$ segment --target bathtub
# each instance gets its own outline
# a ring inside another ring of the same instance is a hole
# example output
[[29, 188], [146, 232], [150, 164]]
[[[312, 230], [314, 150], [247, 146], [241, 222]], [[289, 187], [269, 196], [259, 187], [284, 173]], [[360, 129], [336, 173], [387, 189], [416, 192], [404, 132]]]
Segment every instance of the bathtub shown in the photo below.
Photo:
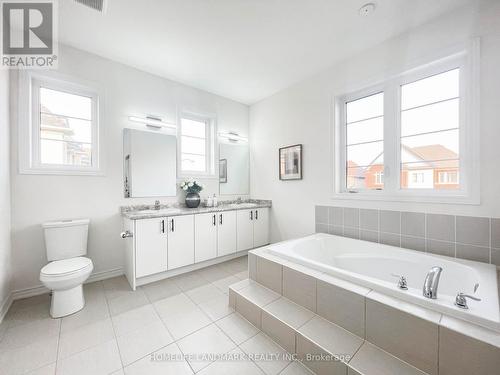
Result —
[[[500, 332], [500, 311], [499, 306], [496, 267], [493, 265], [418, 252], [386, 245], [327, 234], [315, 234], [313, 235], [268, 246], [266, 251], [273, 255], [314, 269], [391, 296], [420, 305], [435, 311], [477, 324]], [[423, 283], [428, 271], [435, 265], [443, 268], [440, 280], [437, 299], [429, 299], [422, 296]], [[455, 297], [458, 292], [473, 294], [476, 283], [480, 285], [475, 294], [481, 301], [468, 300], [469, 310], [463, 310], [454, 305]], [[408, 282], [408, 291], [397, 288], [398, 277], [392, 275], [404, 275]]]

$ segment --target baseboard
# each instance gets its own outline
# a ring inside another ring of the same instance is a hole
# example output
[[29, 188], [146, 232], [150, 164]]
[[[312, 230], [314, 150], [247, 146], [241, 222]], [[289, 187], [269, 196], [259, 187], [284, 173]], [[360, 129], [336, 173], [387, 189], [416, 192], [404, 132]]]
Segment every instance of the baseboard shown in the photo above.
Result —
[[[0, 307], [0, 322], [1, 322], [15, 299], [16, 300], [35, 296], [45, 294], [51, 291], [42, 285], [38, 285], [33, 287], [16, 290], [11, 292], [9, 296], [5, 299]], [[124, 274], [123, 268], [117, 268], [109, 270], [92, 273], [86, 282], [89, 283], [103, 280], [119, 276]]]
[[7, 297], [2, 302], [0, 306], [0, 323], [2, 322], [8, 311], [13, 302], [12, 293], [9, 293]]

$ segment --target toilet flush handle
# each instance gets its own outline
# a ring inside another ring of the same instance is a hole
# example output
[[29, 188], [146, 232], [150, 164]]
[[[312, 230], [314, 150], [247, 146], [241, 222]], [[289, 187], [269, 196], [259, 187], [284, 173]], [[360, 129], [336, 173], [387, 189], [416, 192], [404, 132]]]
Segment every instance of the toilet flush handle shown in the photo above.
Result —
[[120, 235], [122, 239], [128, 238], [129, 237], [133, 237], [133, 233], [127, 230], [123, 232], [122, 231]]

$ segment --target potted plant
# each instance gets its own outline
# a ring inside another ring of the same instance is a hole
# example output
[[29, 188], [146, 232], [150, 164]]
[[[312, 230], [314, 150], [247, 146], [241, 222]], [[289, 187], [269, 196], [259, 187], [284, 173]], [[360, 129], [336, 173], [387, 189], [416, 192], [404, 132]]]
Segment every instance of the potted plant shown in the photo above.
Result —
[[199, 193], [203, 190], [203, 186], [195, 180], [190, 181], [185, 181], [181, 182], [180, 187], [182, 190], [186, 192], [185, 203], [187, 207], [192, 208], [197, 208], [200, 203], [200, 197]]

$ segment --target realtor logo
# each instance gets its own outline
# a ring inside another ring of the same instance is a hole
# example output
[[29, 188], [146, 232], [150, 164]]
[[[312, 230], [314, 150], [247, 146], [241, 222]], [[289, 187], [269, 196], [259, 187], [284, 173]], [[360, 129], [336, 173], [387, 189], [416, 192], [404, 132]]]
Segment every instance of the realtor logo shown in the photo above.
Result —
[[54, 0], [26, 1], [9, 1], [3, 0], [1, 3], [2, 35], [2, 55], [1, 62], [3, 67], [14, 68], [54, 68], [57, 61], [57, 57], [56, 53], [57, 43], [55, 38], [56, 30], [56, 20], [55, 15], [57, 4]]

